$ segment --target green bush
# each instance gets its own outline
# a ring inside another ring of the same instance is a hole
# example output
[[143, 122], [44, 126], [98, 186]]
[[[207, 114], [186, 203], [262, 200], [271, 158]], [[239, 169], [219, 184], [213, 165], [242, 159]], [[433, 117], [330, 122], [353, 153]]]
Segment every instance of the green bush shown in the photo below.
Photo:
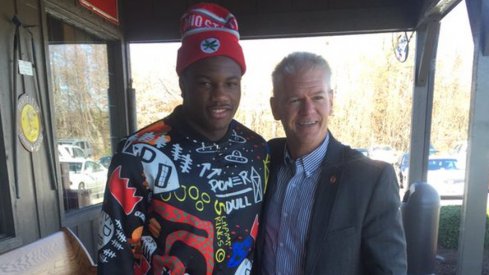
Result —
[[[460, 225], [461, 215], [461, 205], [449, 205], [447, 206], [442, 206], [440, 210], [440, 215], [438, 237], [438, 243], [441, 247], [450, 249], [454, 249], [458, 248], [458, 241]], [[486, 226], [484, 242], [484, 247], [489, 249], [489, 218], [486, 214]]]

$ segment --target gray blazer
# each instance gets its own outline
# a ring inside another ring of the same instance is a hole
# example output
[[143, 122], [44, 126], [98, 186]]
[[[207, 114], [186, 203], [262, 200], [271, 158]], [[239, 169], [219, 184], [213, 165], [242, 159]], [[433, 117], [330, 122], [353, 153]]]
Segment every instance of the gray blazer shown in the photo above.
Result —
[[[305, 250], [305, 274], [332, 274], [336, 275], [359, 274], [406, 274], [407, 270], [406, 248], [405, 237], [402, 225], [400, 207], [399, 189], [393, 166], [383, 162], [371, 160], [356, 151], [338, 142], [331, 134], [326, 156], [322, 164], [323, 168], [315, 198]], [[266, 196], [270, 197], [274, 191], [277, 167], [283, 160], [283, 153], [286, 139], [274, 139], [269, 142], [272, 153], [271, 175]], [[260, 274], [263, 249], [263, 234], [260, 234], [257, 241], [256, 259], [254, 265], [254, 274]], [[261, 232], [266, 221], [262, 221]], [[264, 212], [268, 205], [265, 203]]]

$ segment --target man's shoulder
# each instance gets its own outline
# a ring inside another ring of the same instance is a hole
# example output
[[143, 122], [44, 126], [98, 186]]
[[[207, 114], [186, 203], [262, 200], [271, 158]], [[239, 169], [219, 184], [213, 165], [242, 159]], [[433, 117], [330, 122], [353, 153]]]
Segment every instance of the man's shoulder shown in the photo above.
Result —
[[344, 163], [347, 168], [355, 171], [355, 173], [362, 173], [363, 170], [365, 173], [378, 174], [387, 169], [393, 169], [392, 165], [386, 162], [378, 160], [374, 160], [367, 157], [360, 152], [347, 146], [346, 145], [345, 152], [345, 156]]
[[172, 127], [166, 119], [161, 119], [145, 126], [126, 136], [119, 140], [118, 147], [117, 146], [119, 152], [122, 148], [137, 143], [145, 143], [150, 144], [155, 143], [159, 140], [161, 136], [168, 134], [171, 131]]
[[344, 149], [348, 152], [345, 155], [345, 160], [347, 163], [364, 166], [369, 167], [373, 169], [384, 169], [385, 167], [391, 165], [388, 163], [383, 161], [371, 159], [367, 157], [360, 152], [352, 148], [347, 146], [347, 149]]

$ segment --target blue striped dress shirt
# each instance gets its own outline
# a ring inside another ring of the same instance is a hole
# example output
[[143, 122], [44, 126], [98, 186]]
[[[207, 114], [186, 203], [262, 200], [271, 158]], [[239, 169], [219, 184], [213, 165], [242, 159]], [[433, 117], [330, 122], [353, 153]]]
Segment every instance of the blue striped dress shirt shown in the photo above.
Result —
[[314, 195], [321, 171], [320, 166], [326, 154], [327, 148], [329, 141], [329, 134], [319, 147], [309, 154], [296, 160], [292, 160], [285, 147], [284, 163], [280, 168], [277, 175], [276, 189], [272, 195], [265, 215], [264, 225], [265, 227], [265, 238], [264, 257], [262, 270], [263, 274], [270, 275], [274, 274], [281, 275], [290, 274], [299, 275], [304, 273], [304, 248], [308, 230], [310, 217], [314, 200]]

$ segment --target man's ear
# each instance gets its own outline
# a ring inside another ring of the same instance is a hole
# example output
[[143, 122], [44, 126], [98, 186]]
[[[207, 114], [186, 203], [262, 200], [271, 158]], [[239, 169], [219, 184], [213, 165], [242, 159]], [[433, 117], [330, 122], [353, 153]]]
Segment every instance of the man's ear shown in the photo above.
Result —
[[281, 119], [279, 113], [278, 99], [275, 97], [271, 97], [270, 100], [270, 104], [273, 116], [275, 120], [279, 120]]
[[334, 98], [334, 91], [331, 89], [329, 92], [330, 101], [329, 99], [330, 108], [329, 115], [332, 115], [333, 114]]

